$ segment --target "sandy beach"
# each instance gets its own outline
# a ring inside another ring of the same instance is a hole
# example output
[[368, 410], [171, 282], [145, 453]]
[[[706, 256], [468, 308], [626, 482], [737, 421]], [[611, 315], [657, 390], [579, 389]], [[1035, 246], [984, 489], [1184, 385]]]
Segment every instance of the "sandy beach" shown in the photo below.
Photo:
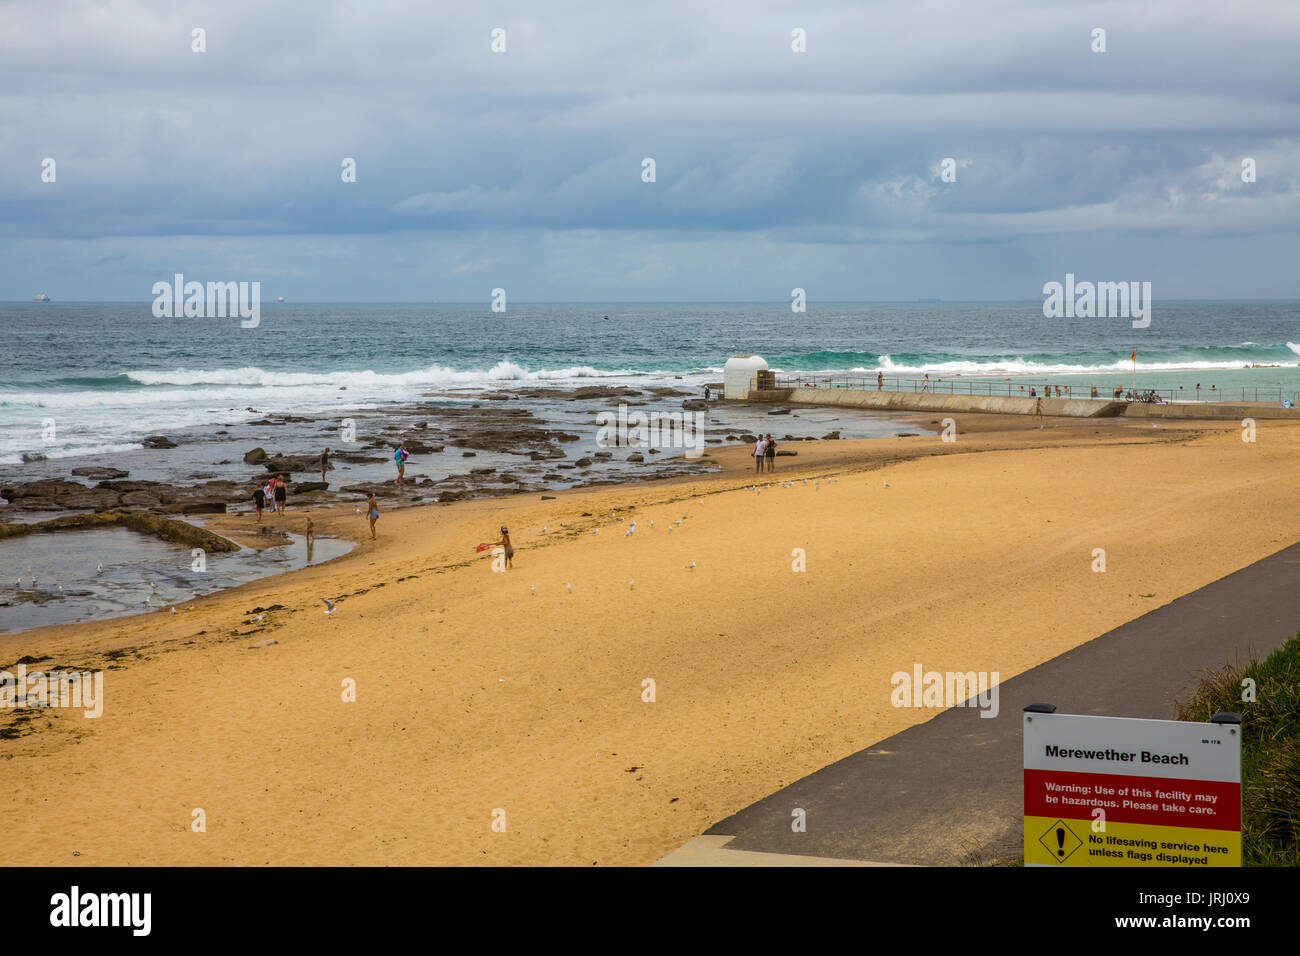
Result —
[[[30, 657], [29, 669], [106, 669], [103, 717], [62, 710], [0, 712], [0, 727], [24, 731], [1, 742], [8, 861], [15, 865], [648, 864], [774, 789], [934, 715], [890, 706], [890, 675], [897, 670], [989, 670], [1008, 678], [1294, 542], [1299, 426], [1261, 421], [1256, 443], [1244, 443], [1237, 425], [1047, 419], [1046, 429], [1018, 416], [960, 416], [958, 441], [943, 443], [923, 415], [916, 437], [801, 443], [755, 491], [748, 447], [711, 448], [720, 474], [687, 478], [384, 511], [373, 543], [355, 505], [289, 512], [284, 526], [298, 532], [309, 515], [320, 533], [359, 542], [346, 557], [195, 600], [192, 609], [0, 636], [0, 666]], [[517, 551], [512, 571], [493, 573], [491, 553], [473, 551], [506, 523]], [[207, 525], [216, 532], [248, 530], [251, 516], [221, 516]], [[206, 832], [191, 831], [195, 807], [205, 812]], [[1093, 571], [1095, 548], [1106, 550], [1106, 573]], [[806, 552], [806, 572], [792, 571], [795, 548]], [[505, 832], [492, 831], [495, 810], [504, 810]], [[342, 701], [345, 681], [355, 681], [355, 702]], [[644, 680], [654, 680], [654, 702], [643, 701]]]

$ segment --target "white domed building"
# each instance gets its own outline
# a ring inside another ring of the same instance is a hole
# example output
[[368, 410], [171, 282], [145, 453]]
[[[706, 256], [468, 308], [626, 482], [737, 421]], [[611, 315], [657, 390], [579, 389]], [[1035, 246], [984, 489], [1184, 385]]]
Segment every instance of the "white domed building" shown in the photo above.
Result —
[[728, 359], [724, 367], [724, 398], [728, 400], [745, 400], [751, 392], [758, 387], [759, 372], [767, 372], [769, 368], [768, 364], [762, 357], [754, 355], [734, 355]]

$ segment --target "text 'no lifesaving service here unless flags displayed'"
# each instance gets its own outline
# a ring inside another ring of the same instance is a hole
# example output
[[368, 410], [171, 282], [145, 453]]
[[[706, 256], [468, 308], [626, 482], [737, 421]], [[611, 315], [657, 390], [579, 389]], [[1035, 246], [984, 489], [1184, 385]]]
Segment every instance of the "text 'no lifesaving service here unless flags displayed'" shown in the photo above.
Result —
[[1024, 844], [1026, 865], [1176, 867], [1204, 868], [1241, 865], [1240, 717], [1220, 714], [1210, 723], [1054, 714], [1048, 705], [1033, 705], [1024, 714]]

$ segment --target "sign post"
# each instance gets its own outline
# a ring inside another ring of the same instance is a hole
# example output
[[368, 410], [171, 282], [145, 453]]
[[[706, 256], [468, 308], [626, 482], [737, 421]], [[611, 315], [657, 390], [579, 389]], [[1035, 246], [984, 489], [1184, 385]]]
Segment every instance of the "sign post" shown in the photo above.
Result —
[[1217, 713], [1210, 723], [1055, 714], [1052, 705], [1034, 703], [1024, 712], [1024, 857], [1026, 866], [1240, 867], [1241, 861], [1240, 716]]

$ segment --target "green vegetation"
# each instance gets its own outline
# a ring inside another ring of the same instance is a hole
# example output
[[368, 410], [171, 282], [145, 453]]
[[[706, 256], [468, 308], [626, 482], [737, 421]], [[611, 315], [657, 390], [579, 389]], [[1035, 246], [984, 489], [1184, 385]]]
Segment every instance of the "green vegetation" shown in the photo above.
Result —
[[[1234, 712], [1242, 714], [1242, 814], [1243, 866], [1300, 866], [1300, 634], [1260, 662], [1252, 660], [1245, 668], [1229, 666], [1200, 679], [1189, 700], [1175, 704], [1177, 720], [1206, 721], [1216, 712]], [[1254, 681], [1253, 702], [1249, 698], [1247, 679]]]

